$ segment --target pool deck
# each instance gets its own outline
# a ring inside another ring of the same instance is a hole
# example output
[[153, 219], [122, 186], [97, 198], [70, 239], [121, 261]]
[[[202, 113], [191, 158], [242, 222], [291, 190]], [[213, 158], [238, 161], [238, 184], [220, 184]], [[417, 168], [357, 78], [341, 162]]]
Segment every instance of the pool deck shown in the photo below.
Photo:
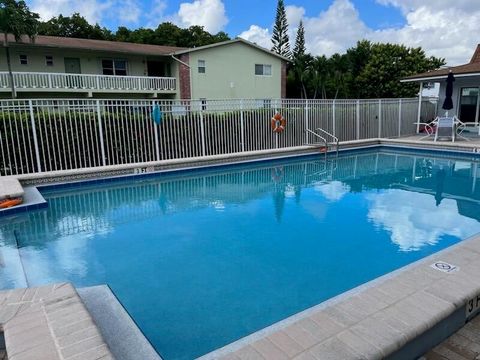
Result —
[[[202, 360], [213, 359], [294, 359], [298, 360], [315, 359], [413, 359], [423, 354], [463, 326], [468, 318], [473, 317], [478, 310], [476, 306], [468, 313], [469, 301], [476, 301], [480, 294], [480, 236], [476, 236], [392, 273], [377, 279], [328, 301], [302, 312], [213, 352], [201, 357]], [[453, 272], [443, 272], [431, 266], [437, 262], [447, 263], [456, 267]]]
[[106, 360], [114, 358], [92, 318], [72, 285], [68, 283], [60, 283], [34, 288], [0, 291], [0, 326], [4, 333], [6, 350], [9, 360]]

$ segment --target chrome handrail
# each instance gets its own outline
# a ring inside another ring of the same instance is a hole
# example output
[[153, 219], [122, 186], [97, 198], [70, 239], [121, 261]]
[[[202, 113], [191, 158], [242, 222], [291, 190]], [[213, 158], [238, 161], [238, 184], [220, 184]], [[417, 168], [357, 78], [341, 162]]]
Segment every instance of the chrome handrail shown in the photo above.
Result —
[[305, 131], [312, 134], [323, 141], [325, 146], [325, 158], [327, 157], [328, 147], [328, 142], [325, 138], [313, 131], [309, 129], [306, 129]]

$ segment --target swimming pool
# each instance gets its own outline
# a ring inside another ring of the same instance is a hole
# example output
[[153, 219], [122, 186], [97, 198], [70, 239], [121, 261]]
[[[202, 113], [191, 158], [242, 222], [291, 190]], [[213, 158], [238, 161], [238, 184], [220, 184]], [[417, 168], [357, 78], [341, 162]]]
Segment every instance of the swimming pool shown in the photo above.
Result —
[[48, 209], [3, 219], [0, 225], [1, 260], [0, 284], [3, 288], [38, 285], [58, 281], [71, 281], [77, 286], [108, 284], [154, 346], [165, 359], [189, 359], [206, 353], [359, 285], [447, 247], [480, 231], [480, 187], [476, 161], [423, 152], [404, 152], [383, 147], [325, 158], [317, 156], [158, 175], [146, 178], [61, 188], [44, 188], [42, 192], [49, 203]]

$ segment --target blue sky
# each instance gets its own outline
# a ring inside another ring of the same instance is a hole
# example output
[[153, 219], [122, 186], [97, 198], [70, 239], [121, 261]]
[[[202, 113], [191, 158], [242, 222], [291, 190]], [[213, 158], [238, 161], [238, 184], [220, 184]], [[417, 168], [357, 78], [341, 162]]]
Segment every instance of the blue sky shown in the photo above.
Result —
[[[238, 35], [252, 24], [256, 24], [262, 27], [270, 27], [274, 20], [277, 0], [227, 0], [223, 1], [229, 21], [223, 30], [233, 37]], [[389, 27], [402, 27], [405, 23], [405, 19], [401, 11], [396, 7], [388, 5], [382, 5], [374, 0], [354, 0], [352, 2], [359, 11], [360, 17], [366, 25], [373, 29], [379, 29]], [[306, 9], [305, 15], [309, 17], [316, 17], [321, 11], [326, 11], [333, 1], [327, 0], [305, 0], [298, 2], [293, 2], [285, 1], [286, 5], [300, 5]], [[101, 24], [113, 30], [120, 26], [126, 26], [130, 28], [135, 28], [139, 26], [144, 26], [152, 20], [147, 17], [141, 16], [139, 22], [131, 23], [126, 22], [115, 16], [116, 17], [106, 17]], [[178, 9], [183, 0], [169, 0], [166, 4], [163, 14], [174, 14]], [[142, 13], [148, 13], [151, 8], [155, 6], [155, 2], [148, 0], [141, 0]], [[144, 18], [143, 22], [140, 20]]]
[[[420, 46], [430, 55], [446, 58], [448, 64], [453, 65], [468, 62], [480, 39], [477, 35], [480, 21], [480, 8], [478, 0], [437, 0], [433, 1], [417, 0], [285, 0], [287, 15], [290, 25], [290, 37], [293, 44], [298, 23], [301, 18], [305, 22], [307, 50], [316, 55], [323, 54], [329, 56], [337, 52], [343, 52], [359, 40], [366, 39], [376, 42], [385, 42], [398, 43], [416, 47]], [[96, 22], [113, 30], [122, 25], [130, 28], [147, 27], [155, 28], [159, 22], [170, 21], [182, 27], [193, 25], [200, 25], [210, 32], [226, 31], [231, 37], [239, 36], [265, 47], [269, 48], [277, 0], [26, 0], [32, 9], [40, 14], [44, 20], [59, 14], [69, 15], [77, 11], [91, 22]]]

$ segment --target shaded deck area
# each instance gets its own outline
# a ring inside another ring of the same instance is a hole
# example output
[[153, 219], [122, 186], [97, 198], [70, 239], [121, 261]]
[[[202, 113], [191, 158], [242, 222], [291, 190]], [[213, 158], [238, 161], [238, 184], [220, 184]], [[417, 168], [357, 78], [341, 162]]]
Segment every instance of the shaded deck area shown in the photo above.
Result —
[[480, 359], [480, 316], [476, 316], [475, 318], [466, 324], [466, 325], [422, 357], [419, 360], [475, 360]]

